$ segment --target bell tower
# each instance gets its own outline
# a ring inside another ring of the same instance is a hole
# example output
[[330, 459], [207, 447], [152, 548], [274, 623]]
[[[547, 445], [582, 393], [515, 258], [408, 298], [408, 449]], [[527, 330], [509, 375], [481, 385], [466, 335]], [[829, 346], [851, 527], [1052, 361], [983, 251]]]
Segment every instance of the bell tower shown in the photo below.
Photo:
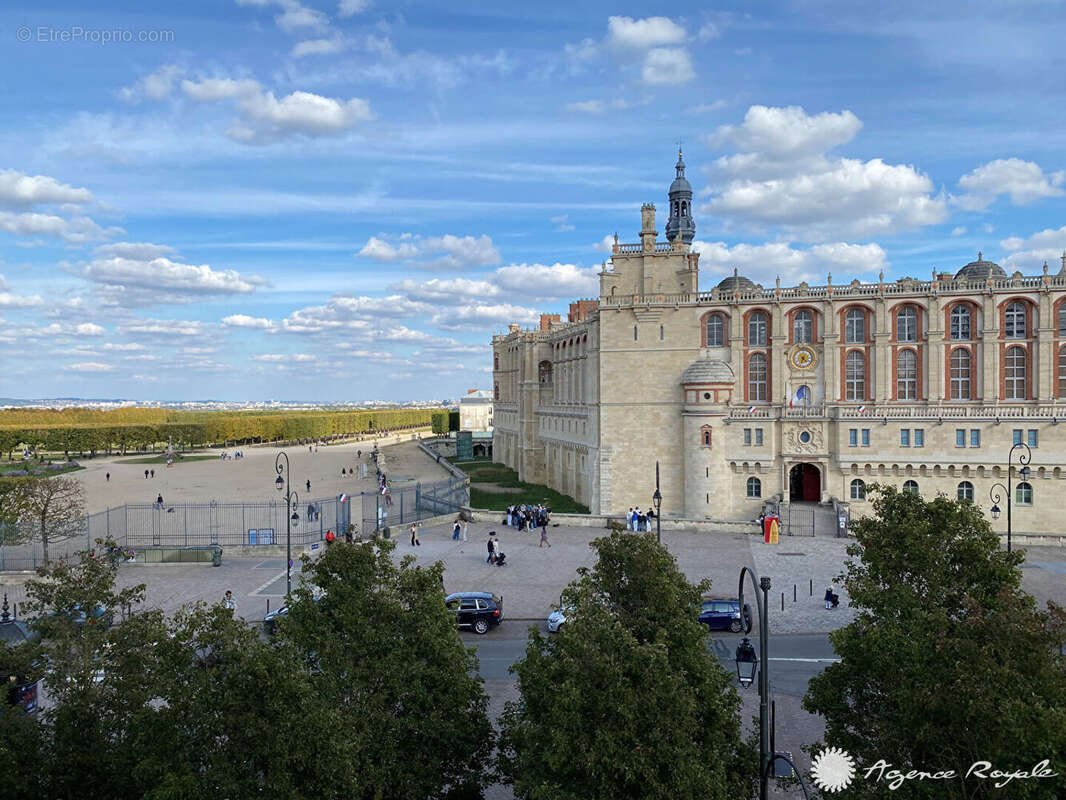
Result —
[[680, 147], [678, 160], [675, 166], [676, 176], [670, 187], [669, 194], [670, 211], [666, 232], [667, 239], [673, 243], [679, 236], [684, 244], [691, 244], [695, 234], [695, 226], [692, 216], [692, 187], [685, 177], [685, 165]]

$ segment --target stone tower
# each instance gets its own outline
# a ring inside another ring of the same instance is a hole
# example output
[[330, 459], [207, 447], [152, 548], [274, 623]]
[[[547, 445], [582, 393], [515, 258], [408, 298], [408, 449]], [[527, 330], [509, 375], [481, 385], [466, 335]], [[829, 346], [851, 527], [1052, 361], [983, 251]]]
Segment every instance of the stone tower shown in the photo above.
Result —
[[670, 209], [668, 223], [666, 227], [666, 237], [672, 243], [679, 236], [684, 244], [690, 244], [694, 238], [695, 226], [692, 216], [692, 187], [685, 177], [685, 166], [680, 148], [676, 166], [676, 177], [670, 187], [669, 194]]

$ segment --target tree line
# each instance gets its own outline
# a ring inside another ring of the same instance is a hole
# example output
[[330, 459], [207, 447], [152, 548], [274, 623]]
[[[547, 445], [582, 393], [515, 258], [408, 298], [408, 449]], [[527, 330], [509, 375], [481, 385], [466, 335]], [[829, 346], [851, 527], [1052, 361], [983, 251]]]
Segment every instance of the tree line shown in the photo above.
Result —
[[91, 454], [146, 450], [158, 444], [172, 442], [175, 447], [199, 447], [214, 444], [304, 440], [430, 426], [433, 409], [385, 409], [369, 411], [188, 412], [163, 409], [124, 408], [106, 411], [79, 409], [63, 418], [64, 411], [22, 410], [0, 412], [0, 452], [12, 453], [21, 448], [37, 451]]

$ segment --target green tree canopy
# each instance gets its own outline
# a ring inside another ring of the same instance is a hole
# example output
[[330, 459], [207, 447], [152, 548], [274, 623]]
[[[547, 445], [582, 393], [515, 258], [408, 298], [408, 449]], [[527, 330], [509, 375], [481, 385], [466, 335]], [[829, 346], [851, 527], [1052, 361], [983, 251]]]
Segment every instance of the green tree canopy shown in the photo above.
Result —
[[553, 639], [532, 631], [524, 659], [515, 665], [522, 700], [508, 703], [503, 718], [499, 761], [502, 774], [522, 800], [588, 800], [708, 798], [727, 800], [749, 796], [759, 766], [752, 750], [741, 741], [738, 697], [728, 674], [707, 646], [706, 632], [697, 619], [702, 593], [710, 588], [709, 580], [692, 586], [679, 571], [673, 557], [652, 536], [616, 533], [592, 542], [599, 559], [593, 570], [579, 569], [579, 578], [564, 591], [563, 602], [568, 608], [566, 624]]
[[[857, 542], [847, 550], [853, 558], [843, 579], [857, 618], [829, 637], [841, 659], [812, 680], [803, 707], [826, 718], [825, 744], [845, 749], [857, 761], [859, 776], [841, 798], [1050, 798], [1066, 796], [1066, 664], [1057, 651], [1063, 636], [1061, 612], [1037, 610], [1033, 598], [1020, 589], [1022, 552], [1006, 553], [977, 506], [940, 497], [930, 501], [889, 487], [875, 487], [874, 515], [854, 523]], [[988, 761], [997, 769], [1027, 770], [1047, 758], [1061, 775], [1054, 779], [1012, 781], [1007, 788], [994, 788], [994, 781], [963, 777], [975, 762]], [[955, 771], [955, 780], [908, 780], [892, 792], [876, 771], [866, 778], [866, 771], [881, 761], [898, 770]]]

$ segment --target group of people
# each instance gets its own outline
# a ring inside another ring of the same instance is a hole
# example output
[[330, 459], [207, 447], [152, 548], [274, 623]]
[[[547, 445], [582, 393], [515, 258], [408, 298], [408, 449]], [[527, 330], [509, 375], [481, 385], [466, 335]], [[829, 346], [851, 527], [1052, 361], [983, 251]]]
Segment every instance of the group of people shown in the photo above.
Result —
[[506, 561], [506, 555], [500, 551], [499, 545], [495, 531], [490, 531], [487, 543], [487, 548], [488, 556], [485, 562], [500, 567], [504, 566]]
[[220, 453], [220, 460], [240, 459], [243, 458], [243, 451], [236, 451], [231, 455], [224, 451]]
[[631, 507], [628, 511], [626, 517], [626, 526], [627, 530], [642, 532], [651, 532], [651, 524], [655, 517], [654, 509], [649, 508], [646, 513], [641, 511], [638, 507]]
[[467, 541], [467, 521], [460, 514], [453, 523], [453, 528], [452, 541]]
[[517, 527], [520, 532], [533, 529], [535, 527], [546, 528], [550, 520], [551, 508], [543, 505], [527, 505], [523, 504], [509, 506], [502, 524], [509, 526]]

